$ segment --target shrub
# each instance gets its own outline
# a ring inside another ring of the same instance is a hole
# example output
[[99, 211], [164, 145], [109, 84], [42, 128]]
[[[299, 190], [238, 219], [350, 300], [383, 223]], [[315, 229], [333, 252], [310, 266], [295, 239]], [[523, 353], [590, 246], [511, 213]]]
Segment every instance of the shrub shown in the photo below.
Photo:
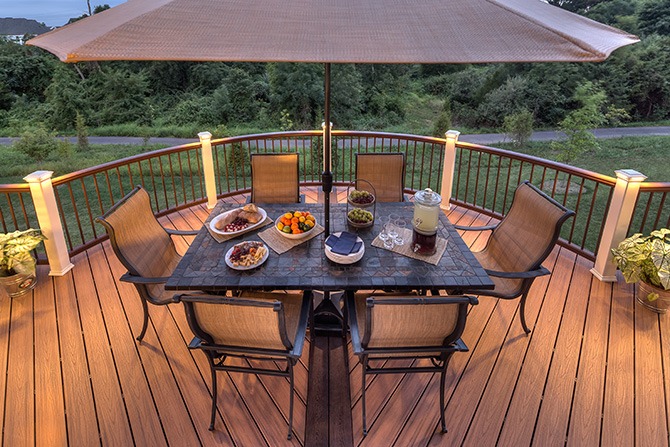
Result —
[[444, 102], [444, 104], [441, 112], [434, 124], [432, 134], [433, 136], [443, 138], [445, 134], [452, 126], [452, 118], [451, 101], [449, 97], [447, 97]]
[[88, 151], [90, 147], [88, 139], [88, 133], [84, 118], [81, 113], [77, 112], [75, 124], [77, 136], [77, 144], [79, 152], [84, 152]]
[[43, 126], [24, 132], [20, 139], [14, 143], [14, 148], [17, 150], [26, 154], [33, 159], [37, 161], [42, 161], [53, 151], [57, 149], [58, 143], [54, 135], [48, 131]]
[[532, 134], [533, 128], [533, 116], [531, 112], [525, 109], [513, 114], [505, 116], [503, 126], [503, 130], [506, 135], [517, 148], [524, 146]]

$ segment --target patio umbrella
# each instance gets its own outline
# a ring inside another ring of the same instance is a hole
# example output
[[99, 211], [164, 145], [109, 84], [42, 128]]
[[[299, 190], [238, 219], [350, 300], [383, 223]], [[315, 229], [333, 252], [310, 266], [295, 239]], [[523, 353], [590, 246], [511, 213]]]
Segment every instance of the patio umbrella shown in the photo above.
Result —
[[[638, 41], [637, 37], [536, 0], [129, 0], [128, 2], [28, 41], [53, 53], [65, 62], [115, 60], [228, 61], [263, 62], [313, 62], [325, 64], [325, 122], [330, 123], [330, 63], [454, 63], [603, 61], [615, 49]], [[330, 127], [325, 127], [323, 189], [325, 194], [324, 225], [328, 234], [330, 226], [329, 194], [332, 187], [330, 160]]]

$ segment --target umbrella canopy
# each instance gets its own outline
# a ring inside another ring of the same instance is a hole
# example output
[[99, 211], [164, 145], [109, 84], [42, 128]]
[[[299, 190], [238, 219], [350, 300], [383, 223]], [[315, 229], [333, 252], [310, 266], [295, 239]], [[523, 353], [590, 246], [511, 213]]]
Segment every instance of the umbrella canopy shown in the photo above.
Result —
[[[614, 49], [639, 41], [637, 37], [536, 0], [129, 0], [128, 2], [30, 40], [27, 44], [41, 47], [55, 54], [64, 62], [120, 60], [222, 61], [267, 62], [310, 62], [325, 63], [325, 84], [324, 123], [330, 123], [330, 63], [476, 63], [499, 62], [578, 62], [603, 61]], [[326, 125], [324, 137], [324, 171], [322, 176], [326, 235], [330, 232], [330, 192], [332, 188], [330, 127]]]
[[96, 60], [146, 60], [377, 63], [455, 63], [573, 61], [602, 61], [616, 48], [638, 41], [637, 37], [537, 0], [129, 0], [128, 2], [67, 26], [39, 36], [27, 42], [52, 52], [65, 62]]

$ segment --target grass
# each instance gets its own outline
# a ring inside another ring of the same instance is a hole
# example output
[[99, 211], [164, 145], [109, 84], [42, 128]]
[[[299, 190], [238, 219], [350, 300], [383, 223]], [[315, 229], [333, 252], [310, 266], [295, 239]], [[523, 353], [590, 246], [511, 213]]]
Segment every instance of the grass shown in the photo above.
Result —
[[[621, 169], [634, 169], [646, 175], [649, 181], [662, 182], [670, 182], [670, 172], [667, 167], [670, 159], [670, 137], [664, 136], [651, 136], [647, 137], [628, 137], [599, 140], [600, 149], [584, 153], [568, 164], [578, 167], [614, 177], [614, 171]], [[516, 148], [508, 143], [496, 145], [498, 147], [551, 160], [557, 160], [559, 154], [551, 149], [550, 144], [546, 142], [530, 142], [522, 148]]]

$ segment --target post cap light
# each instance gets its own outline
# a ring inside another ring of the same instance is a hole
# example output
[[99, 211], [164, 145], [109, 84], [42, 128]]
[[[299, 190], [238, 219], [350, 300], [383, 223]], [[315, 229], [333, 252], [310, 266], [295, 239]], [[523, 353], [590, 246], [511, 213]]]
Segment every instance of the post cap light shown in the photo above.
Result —
[[615, 173], [618, 179], [624, 180], [628, 182], [641, 182], [648, 178], [647, 176], [635, 170], [629, 169], [624, 169], [622, 170], [616, 170]]
[[40, 170], [32, 173], [23, 178], [26, 182], [31, 183], [38, 183], [42, 182], [51, 178], [53, 174], [53, 171]]
[[204, 132], [202, 132], [198, 133], [198, 136], [201, 142], [206, 140], [210, 140], [212, 136], [212, 135], [210, 132], [206, 131]]
[[447, 139], [453, 139], [455, 140], [459, 138], [460, 132], [455, 130], [450, 130], [445, 133], [446, 140]]

